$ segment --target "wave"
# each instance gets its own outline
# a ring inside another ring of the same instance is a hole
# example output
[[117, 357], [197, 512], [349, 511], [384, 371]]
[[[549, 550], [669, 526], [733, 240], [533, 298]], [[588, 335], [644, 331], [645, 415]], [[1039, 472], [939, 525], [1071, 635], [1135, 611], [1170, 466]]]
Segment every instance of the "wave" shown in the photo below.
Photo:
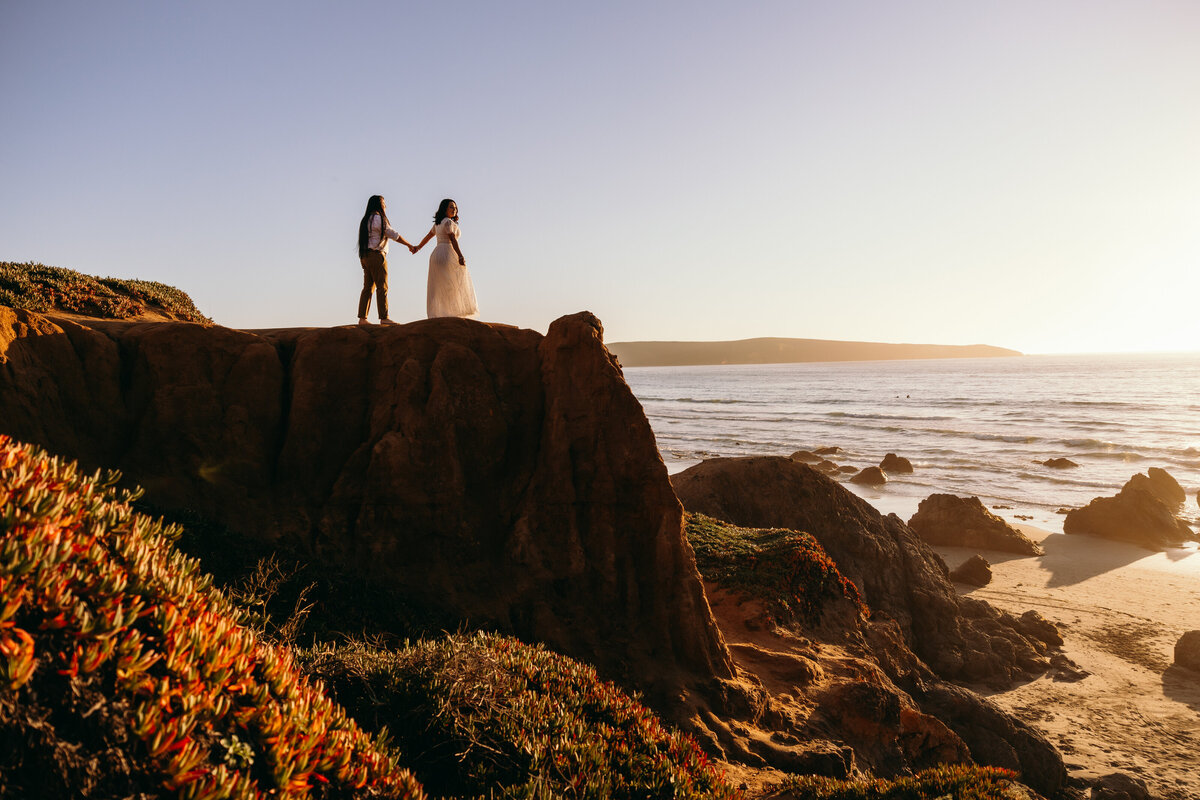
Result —
[[822, 416], [832, 418], [842, 418], [868, 420], [897, 420], [921, 422], [926, 421], [935, 421], [955, 419], [955, 417], [947, 416], [922, 416], [869, 413], [859, 413], [839, 411], [827, 412]]
[[768, 404], [768, 401], [749, 400], [734, 398], [708, 398], [643, 396], [638, 399], [643, 403], [648, 402], [683, 403], [704, 404], [756, 405]]
[[995, 441], [1018, 444], [1031, 444], [1045, 440], [1041, 437], [1025, 434], [1005, 434], [983, 433], [974, 433], [969, 435], [969, 438], [981, 441]]

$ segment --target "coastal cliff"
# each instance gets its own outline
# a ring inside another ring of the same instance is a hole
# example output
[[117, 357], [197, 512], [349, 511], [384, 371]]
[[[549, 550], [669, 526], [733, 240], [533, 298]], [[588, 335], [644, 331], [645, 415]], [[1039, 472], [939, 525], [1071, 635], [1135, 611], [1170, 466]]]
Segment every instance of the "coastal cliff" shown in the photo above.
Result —
[[585, 312], [557, 320], [546, 334], [458, 319], [427, 320], [393, 328], [296, 329], [252, 332], [190, 324], [88, 322], [0, 308], [0, 431], [80, 461], [85, 468], [117, 468], [159, 508], [190, 510], [246, 538], [290, 544], [311, 557], [386, 584], [417, 605], [547, 644], [644, 685], [682, 673], [729, 678], [732, 669], [682, 530], [682, 515], [643, 413], [604, 346], [600, 321]]
[[[832, 603], [816, 624], [795, 622], [786, 634], [766, 628], [738, 593], [708, 586], [723, 608], [719, 627], [684, 531], [683, 512], [644, 414], [603, 342], [600, 322], [586, 311], [555, 321], [546, 334], [460, 319], [429, 320], [393, 327], [240, 331], [196, 324], [82, 320], [0, 307], [0, 432], [79, 461], [84, 468], [120, 469], [156, 508], [193, 514], [265, 549], [277, 546], [388, 589], [399, 600], [458, 625], [496, 629], [592, 663], [605, 675], [649, 693], [659, 709], [714, 751], [748, 766], [848, 776], [860, 768], [891, 775], [938, 763], [976, 762], [1020, 770], [1031, 785], [1050, 796], [1062, 785], [1062, 761], [1051, 745], [945, 678], [1012, 680], [1046, 668], [1046, 647], [978, 603], [960, 609], [931, 562], [895, 575], [879, 569], [879, 549], [917, 541], [857, 506], [847, 510], [846, 491], [831, 480], [810, 485], [811, 516], [786, 521], [789, 527], [811, 528], [839, 569], [859, 586], [880, 616], [869, 624], [845, 598]], [[939, 636], [914, 636], [918, 617], [937, 607]], [[746, 495], [788, 477], [773, 462]], [[724, 624], [740, 638], [733, 656], [722, 635]], [[736, 519], [727, 507], [709, 513]], [[818, 545], [811, 564], [826, 558]]]

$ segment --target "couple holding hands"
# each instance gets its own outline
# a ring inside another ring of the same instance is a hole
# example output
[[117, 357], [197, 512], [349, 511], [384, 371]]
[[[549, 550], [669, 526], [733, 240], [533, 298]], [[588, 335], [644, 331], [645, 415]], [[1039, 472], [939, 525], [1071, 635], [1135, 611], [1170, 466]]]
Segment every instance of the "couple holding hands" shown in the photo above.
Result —
[[413, 255], [436, 235], [437, 245], [430, 254], [427, 293], [427, 317], [469, 317], [478, 313], [474, 288], [459, 244], [458, 207], [452, 199], [442, 200], [434, 217], [434, 224], [418, 245], [412, 245], [389, 225], [383, 196], [375, 195], [369, 198], [358, 232], [358, 253], [365, 277], [358, 307], [358, 325], [369, 325], [367, 317], [373, 289], [376, 295], [380, 325], [397, 324], [388, 318], [387, 292], [388, 286], [387, 263], [388, 240], [394, 240], [407, 247]]

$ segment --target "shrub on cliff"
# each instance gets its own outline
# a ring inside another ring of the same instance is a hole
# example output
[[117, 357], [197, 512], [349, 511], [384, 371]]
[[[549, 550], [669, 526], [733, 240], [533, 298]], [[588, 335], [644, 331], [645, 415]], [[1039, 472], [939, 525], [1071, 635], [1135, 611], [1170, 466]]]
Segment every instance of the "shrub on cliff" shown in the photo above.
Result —
[[941, 800], [948, 797], [957, 800], [1013, 800], [1030, 797], [1029, 793], [1016, 785], [1016, 774], [1000, 768], [956, 765], [937, 767], [894, 780], [849, 781], [813, 776], [794, 776], [785, 780], [771, 796], [774, 800]]
[[301, 664], [324, 681], [361, 724], [368, 727], [387, 726], [409, 767], [431, 793], [461, 797], [679, 798], [731, 798], [738, 797], [690, 737], [664, 727], [655, 715], [612, 684], [600, 680], [593, 668], [535, 645], [491, 633], [458, 634], [389, 651], [358, 644], [316, 649], [300, 655]]
[[423, 797], [422, 789], [412, 776], [297, 669], [290, 651], [264, 643], [238, 623], [239, 613], [172, 544], [179, 531], [130, 510], [131, 494], [112, 489], [116, 477], [80, 476], [74, 466], [0, 435], [0, 797], [109, 797], [174, 795], [182, 798], [325, 797]]
[[109, 278], [98, 279], [73, 270], [34, 263], [0, 262], [0, 304], [41, 313], [56, 310], [96, 317], [120, 319], [138, 315], [148, 310], [158, 310], [184, 321], [211, 323], [210, 319], [201, 314], [187, 294], [171, 286], [151, 281]]
[[828, 601], [847, 599], [863, 617], [870, 615], [856, 586], [842, 575], [816, 539], [807, 533], [784, 529], [756, 529], [739, 527], [701, 514], [686, 513], [685, 530], [696, 556], [697, 566], [703, 578], [762, 599], [779, 622], [798, 620], [816, 622]]

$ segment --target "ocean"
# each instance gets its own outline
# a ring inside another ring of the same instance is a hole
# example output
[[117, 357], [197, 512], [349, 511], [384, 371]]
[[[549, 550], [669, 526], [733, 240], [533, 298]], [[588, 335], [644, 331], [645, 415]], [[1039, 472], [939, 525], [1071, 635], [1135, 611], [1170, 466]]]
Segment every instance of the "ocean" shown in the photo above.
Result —
[[[974, 496], [1003, 518], [1061, 533], [1064, 509], [1083, 506], [1095, 497], [1114, 495], [1133, 474], [1158, 466], [1170, 472], [1189, 494], [1183, 515], [1195, 526], [1200, 520], [1196, 497], [1200, 479], [1200, 354], [1092, 355], [822, 363], [625, 368], [624, 376], [647, 413], [668, 472], [675, 473], [710, 457], [784, 454], [830, 446], [842, 448], [830, 460], [859, 468], [878, 464], [889, 451], [910, 459], [915, 471], [910, 475], [891, 475], [886, 486], [874, 488], [843, 484], [883, 512], [910, 518], [921, 499], [935, 492]], [[1056, 470], [1037, 462], [1066, 457], [1080, 466]]]

